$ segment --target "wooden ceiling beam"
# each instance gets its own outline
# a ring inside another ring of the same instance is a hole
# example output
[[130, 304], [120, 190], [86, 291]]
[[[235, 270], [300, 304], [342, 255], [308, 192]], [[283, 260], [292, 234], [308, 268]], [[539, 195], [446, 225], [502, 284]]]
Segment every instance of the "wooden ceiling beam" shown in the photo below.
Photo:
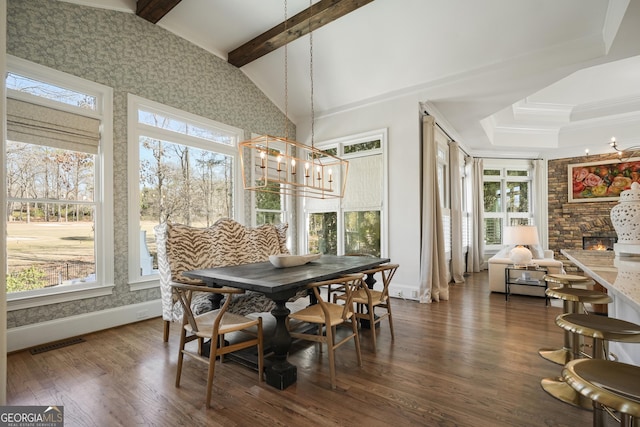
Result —
[[228, 53], [228, 62], [237, 67], [241, 67], [307, 34], [311, 31], [315, 30], [373, 1], [374, 0], [322, 0], [281, 23], [250, 41]]
[[182, 0], [137, 0], [136, 13], [139, 16], [155, 24], [163, 17]]

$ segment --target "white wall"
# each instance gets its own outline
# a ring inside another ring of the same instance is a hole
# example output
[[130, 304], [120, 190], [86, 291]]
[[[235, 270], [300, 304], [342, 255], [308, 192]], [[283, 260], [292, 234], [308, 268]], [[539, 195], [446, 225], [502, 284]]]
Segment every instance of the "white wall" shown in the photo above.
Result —
[[[0, 288], [0, 405], [6, 405], [6, 388], [7, 372], [6, 367], [7, 345], [6, 328], [7, 322], [6, 299], [6, 276], [4, 273], [6, 270], [6, 245], [0, 245]], [[6, 64], [6, 0], [0, 0], [0, 69], [1, 75], [5, 76]], [[5, 125], [6, 121], [5, 114], [5, 86], [3, 81], [0, 91], [0, 137], [1, 135], [0, 149], [0, 176], [4, 176], [5, 158], [4, 159], [5, 145]], [[0, 223], [0, 235], [6, 236], [6, 223], [4, 219], [6, 216], [6, 203], [2, 203], [0, 207], [0, 215], [3, 219]], [[0, 194], [6, 195], [5, 181], [0, 179]]]
[[[367, 105], [339, 113], [316, 117], [314, 133], [316, 143], [382, 128], [388, 128], [389, 188], [389, 258], [400, 266], [392, 283], [392, 295], [397, 296], [401, 289], [403, 297], [410, 298], [413, 291], [418, 291], [420, 271], [420, 163], [420, 148], [421, 138], [420, 131], [419, 96], [411, 95]], [[310, 122], [296, 123], [298, 139], [310, 144]]]

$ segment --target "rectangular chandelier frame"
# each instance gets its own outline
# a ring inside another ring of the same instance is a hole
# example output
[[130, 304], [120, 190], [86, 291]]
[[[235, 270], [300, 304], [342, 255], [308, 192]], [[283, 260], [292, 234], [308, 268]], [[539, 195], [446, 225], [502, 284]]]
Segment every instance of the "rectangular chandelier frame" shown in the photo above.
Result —
[[348, 162], [334, 155], [298, 142], [283, 138], [264, 135], [239, 143], [240, 162], [242, 166], [243, 184], [245, 190], [259, 191], [322, 199], [344, 197], [345, 187], [348, 171]]

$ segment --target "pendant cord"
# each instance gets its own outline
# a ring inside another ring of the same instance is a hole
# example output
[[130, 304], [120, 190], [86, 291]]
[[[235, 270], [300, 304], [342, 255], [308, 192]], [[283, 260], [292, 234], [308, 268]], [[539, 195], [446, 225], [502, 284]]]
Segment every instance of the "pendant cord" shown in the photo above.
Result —
[[[311, 19], [311, 14], [308, 21], [309, 30], [310, 58], [310, 87], [311, 109], [311, 145], [312, 149], [314, 148], [315, 132], [315, 128], [314, 93], [314, 85], [313, 62], [313, 41]], [[309, 9], [311, 13], [312, 4], [312, 0], [309, 0]]]
[[[284, 48], [284, 75], [285, 97], [285, 129], [284, 136], [287, 141], [289, 138], [289, 131], [288, 108], [288, 43], [285, 43]], [[287, 0], [284, 0], [284, 27], [285, 35], [287, 32]]]

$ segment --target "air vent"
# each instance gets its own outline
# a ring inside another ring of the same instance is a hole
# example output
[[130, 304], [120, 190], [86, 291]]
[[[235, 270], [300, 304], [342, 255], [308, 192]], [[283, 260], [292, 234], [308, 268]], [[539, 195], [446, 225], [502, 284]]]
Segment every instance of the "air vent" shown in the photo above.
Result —
[[30, 349], [30, 353], [33, 355], [42, 353], [53, 350], [72, 345], [86, 341], [82, 337], [77, 337], [52, 343], [44, 345]]

